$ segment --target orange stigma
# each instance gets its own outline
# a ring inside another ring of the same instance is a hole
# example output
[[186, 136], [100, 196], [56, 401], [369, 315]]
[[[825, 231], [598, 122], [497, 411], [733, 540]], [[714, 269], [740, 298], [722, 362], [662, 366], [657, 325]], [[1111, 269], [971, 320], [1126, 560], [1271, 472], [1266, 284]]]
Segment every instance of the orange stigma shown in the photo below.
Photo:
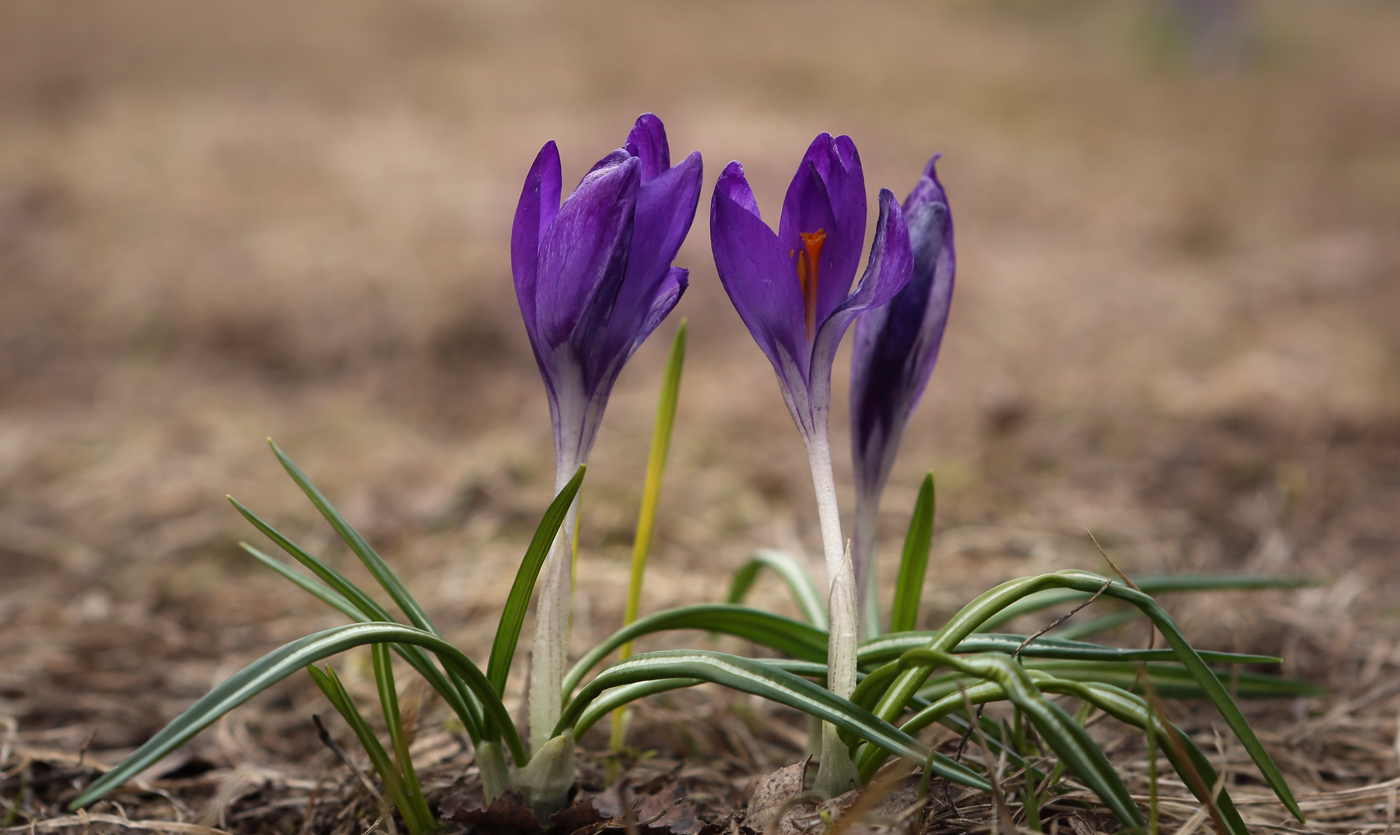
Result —
[[819, 265], [820, 254], [826, 237], [825, 231], [820, 229], [811, 233], [799, 233], [803, 243], [803, 251], [797, 253], [797, 271], [805, 308], [805, 335], [808, 340], [812, 339], [815, 326]]

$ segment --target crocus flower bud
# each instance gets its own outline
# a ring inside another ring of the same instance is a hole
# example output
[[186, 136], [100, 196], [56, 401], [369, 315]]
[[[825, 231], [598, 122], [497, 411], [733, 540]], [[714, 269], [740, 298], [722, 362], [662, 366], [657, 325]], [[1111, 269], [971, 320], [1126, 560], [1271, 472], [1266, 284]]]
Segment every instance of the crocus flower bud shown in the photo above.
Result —
[[[554, 142], [545, 144], [528, 173], [514, 220], [511, 247], [515, 290], [534, 354], [548, 394], [556, 449], [556, 491], [562, 488], [589, 456], [611, 390], [625, 362], [674, 307], [688, 284], [688, 271], [670, 266], [691, 225], [698, 202], [702, 169], [700, 154], [694, 153], [672, 168], [663, 124], [652, 114], [639, 117], [624, 146], [600, 159], [561, 206], [561, 164]], [[569, 547], [576, 519], [571, 507], [542, 570], [529, 693], [532, 746], [539, 749], [561, 715], [560, 692], [568, 645], [570, 585]]]
[[936, 363], [951, 304], [955, 271], [952, 221], [947, 199], [935, 173], [936, 154], [902, 207], [913, 254], [913, 271], [908, 281], [886, 306], [870, 309], [856, 321], [850, 394], [852, 442], [857, 503], [854, 568], [867, 630], [873, 622], [874, 552], [875, 523], [881, 493], [890, 474], [905, 427], [920, 399]]

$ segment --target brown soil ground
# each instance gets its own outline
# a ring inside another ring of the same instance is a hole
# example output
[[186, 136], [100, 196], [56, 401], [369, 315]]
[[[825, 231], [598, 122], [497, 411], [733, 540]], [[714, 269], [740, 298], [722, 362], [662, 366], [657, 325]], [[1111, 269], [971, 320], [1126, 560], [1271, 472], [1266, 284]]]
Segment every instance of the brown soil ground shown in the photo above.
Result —
[[[1389, 832], [1396, 808], [1400, 668], [1400, 76], [1400, 6], [1384, 1], [1243, 3], [1234, 26], [1185, 39], [1165, 6], [1104, 0], [838, 3], [230, 2], [9, 0], [0, 5], [0, 827], [121, 829], [120, 818], [185, 821], [232, 831], [363, 832], [377, 817], [356, 791], [309, 721], [327, 706], [300, 675], [233, 715], [150, 778], [160, 793], [121, 793], [85, 821], [55, 817], [95, 762], [113, 763], [220, 678], [284, 641], [339, 620], [244, 557], [234, 543], [254, 534], [222, 499], [229, 492], [348, 571], [350, 560], [261, 443], [273, 435], [399, 570], [453, 640], [478, 657], [553, 478], [547, 409], [510, 290], [507, 236], [521, 177], [542, 142], [559, 140], [569, 180], [620, 141], [638, 112], [659, 112], [677, 152], [704, 151], [708, 184], [731, 157], [743, 160], [770, 215], [803, 148], [819, 130], [849, 133], [862, 149], [869, 184], [905, 192], [934, 150], [955, 208], [960, 266], [956, 305], [940, 365], [886, 497], [886, 553], [894, 549], [923, 470], [939, 477], [939, 531], [927, 589], [930, 623], [1000, 579], [1070, 566], [1103, 568], [1084, 531], [1091, 528], [1127, 572], [1246, 571], [1326, 577], [1331, 585], [1295, 592], [1171, 599], [1170, 607], [1199, 645], [1282, 655], [1286, 672], [1332, 688], [1330, 697], [1250, 708], [1311, 814], [1308, 826], [1289, 825], [1232, 745], [1218, 751], [1260, 831]], [[728, 576], [756, 546], [819, 551], [805, 462], [769, 369], [725, 299], [707, 252], [707, 191], [679, 264], [691, 268], [689, 361], [644, 608], [720, 598]], [[585, 487], [574, 649], [617, 627], [659, 370], [674, 321], [640, 352], [618, 384]], [[758, 704], [708, 693], [659, 701], [641, 710], [633, 738], [718, 803], [741, 799], [754, 777], [801, 755], [802, 722]], [[420, 740], [422, 762], [443, 790], [472, 770], [470, 757], [432, 720]], [[354, 692], [371, 694], [366, 654], [340, 664]], [[1142, 749], [1124, 739], [1113, 754], [1133, 776], [1146, 774]], [[1211, 715], [1182, 709], [1181, 720], [1211, 741]], [[1173, 829], [1195, 808], [1165, 806]], [[764, 605], [787, 605], [765, 585]]]

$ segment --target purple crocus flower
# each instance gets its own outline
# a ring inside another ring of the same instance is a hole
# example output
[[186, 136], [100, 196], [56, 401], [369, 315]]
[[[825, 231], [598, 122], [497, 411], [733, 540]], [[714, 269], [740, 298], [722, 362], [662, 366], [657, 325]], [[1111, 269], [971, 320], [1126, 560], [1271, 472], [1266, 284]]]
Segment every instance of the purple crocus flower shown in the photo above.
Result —
[[935, 173], [936, 154], [927, 164], [925, 172], [902, 206], [909, 232], [914, 262], [911, 278], [888, 305], [868, 311], [856, 322], [850, 395], [854, 471], [857, 497], [854, 568], [867, 630], [873, 631], [876, 613], [871, 599], [875, 582], [874, 545], [875, 525], [881, 493], [889, 476], [903, 432], [924, 391], [937, 360], [948, 317], [954, 285], [955, 265], [952, 221], [946, 195]]
[[[838, 695], [849, 696], [855, 684], [855, 651], [857, 636], [857, 596], [852, 564], [842, 538], [831, 463], [828, 424], [831, 369], [840, 338], [860, 313], [888, 302], [908, 280], [913, 260], [903, 214], [891, 191], [880, 191], [878, 223], [865, 272], [854, 292], [850, 288], [859, 264], [866, 219], [865, 185], [858, 155], [852, 140], [823, 133], [811, 143], [787, 192], [777, 233], [763, 222], [740, 163], [732, 162], [716, 184], [711, 211], [712, 246], [719, 276], [733, 304], [777, 374], [786, 403], [806, 445], [816, 493], [829, 583], [829, 688]], [[822, 765], [817, 777], [818, 790], [832, 795], [848, 788], [854, 772], [844, 747], [830, 726], [824, 732]]]
[[[702, 163], [697, 151], [672, 168], [664, 128], [658, 117], [646, 113], [638, 119], [624, 146], [596, 163], [561, 206], [561, 164], [555, 142], [545, 144], [527, 175], [514, 221], [511, 248], [515, 288], [530, 342], [548, 394], [556, 449], [556, 490], [561, 489], [589, 456], [610, 392], [624, 364], [677, 303], [688, 283], [688, 271], [670, 266], [693, 221], [701, 185]], [[559, 718], [561, 685], [568, 640], [569, 547], [575, 520], [571, 509], [543, 569], [530, 688], [531, 742], [537, 751]]]

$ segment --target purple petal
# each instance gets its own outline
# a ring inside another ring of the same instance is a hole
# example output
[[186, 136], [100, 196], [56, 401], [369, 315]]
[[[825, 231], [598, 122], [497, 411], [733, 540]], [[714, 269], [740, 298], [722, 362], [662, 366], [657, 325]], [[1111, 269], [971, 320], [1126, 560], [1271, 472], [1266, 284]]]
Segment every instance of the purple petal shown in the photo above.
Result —
[[723, 172], [715, 187], [716, 193], [721, 193], [740, 207], [752, 214], [757, 218], [761, 219], [761, 214], [751, 188], [747, 182], [742, 165], [737, 161], [731, 161]]
[[688, 287], [688, 270], [674, 267], [669, 269], [652, 298], [650, 307], [641, 321], [640, 325], [635, 331], [633, 342], [623, 361], [628, 359], [674, 308]]
[[935, 154], [928, 162], [922, 177], [907, 197], [902, 206], [907, 217], [920, 207], [932, 203], [940, 203], [946, 206], [948, 201], [944, 190], [937, 178], [935, 166], [941, 154]]
[[825, 234], [818, 266], [816, 321], [824, 321], [849, 293], [859, 263], [865, 228], [866, 203], [863, 178], [858, 157], [849, 137], [834, 138], [824, 132], [810, 145], [786, 195], [778, 238], [795, 255], [803, 245], [801, 234], [820, 231]]
[[652, 308], [652, 304], [692, 224], [701, 188], [702, 162], [697, 151], [673, 168], [640, 187], [637, 198], [634, 229], [628, 256], [626, 273], [617, 297], [604, 339], [604, 353], [630, 356], [636, 334]]
[[901, 436], [925, 389], [936, 362], [946, 326], [954, 284], [955, 264], [952, 222], [945, 195], [932, 170], [936, 156], [930, 162], [925, 175], [905, 202], [914, 262], [910, 280], [887, 306], [869, 311], [857, 322], [852, 365], [851, 401], [853, 449], [858, 492], [877, 496], [889, 474]]
[[857, 316], [866, 310], [886, 304], [908, 281], [913, 265], [909, 231], [902, 212], [892, 192], [883, 188], [879, 195], [879, 218], [866, 269], [857, 288], [820, 326], [812, 350], [810, 378], [816, 391], [819, 377], [824, 379], [828, 391], [831, 368], [840, 339]]
[[736, 310], [776, 370], [786, 390], [796, 386], [805, 388], [806, 372], [810, 354], [806, 340], [803, 301], [794, 263], [773, 232], [760, 219], [752, 202], [752, 193], [744, 178], [742, 166], [735, 162], [726, 168], [715, 188], [711, 208], [711, 240], [718, 274]]
[[540, 243], [550, 224], [558, 213], [561, 178], [560, 160], [555, 142], [549, 141], [538, 153], [527, 175], [513, 223], [511, 245], [512, 268], [518, 300], [532, 344], [536, 342], [536, 316], [535, 303]]
[[604, 327], [624, 274], [639, 181], [639, 161], [624, 152], [615, 152], [592, 170], [564, 203], [546, 234], [540, 248], [536, 294], [536, 317], [540, 343], [553, 349], [569, 341], [575, 332], [587, 335]]
[[670, 170], [669, 148], [664, 127], [660, 119], [653, 114], [647, 113], [639, 117], [629, 135], [626, 144], [633, 147], [642, 164], [641, 178], [644, 184]]
[[[620, 148], [611, 152], [596, 163], [585, 176], [584, 180], [586, 181], [588, 176], [602, 169], [611, 168], [620, 164], [628, 159], [636, 157], [635, 154], [625, 148]], [[574, 192], [583, 186], [583, 180]]]

